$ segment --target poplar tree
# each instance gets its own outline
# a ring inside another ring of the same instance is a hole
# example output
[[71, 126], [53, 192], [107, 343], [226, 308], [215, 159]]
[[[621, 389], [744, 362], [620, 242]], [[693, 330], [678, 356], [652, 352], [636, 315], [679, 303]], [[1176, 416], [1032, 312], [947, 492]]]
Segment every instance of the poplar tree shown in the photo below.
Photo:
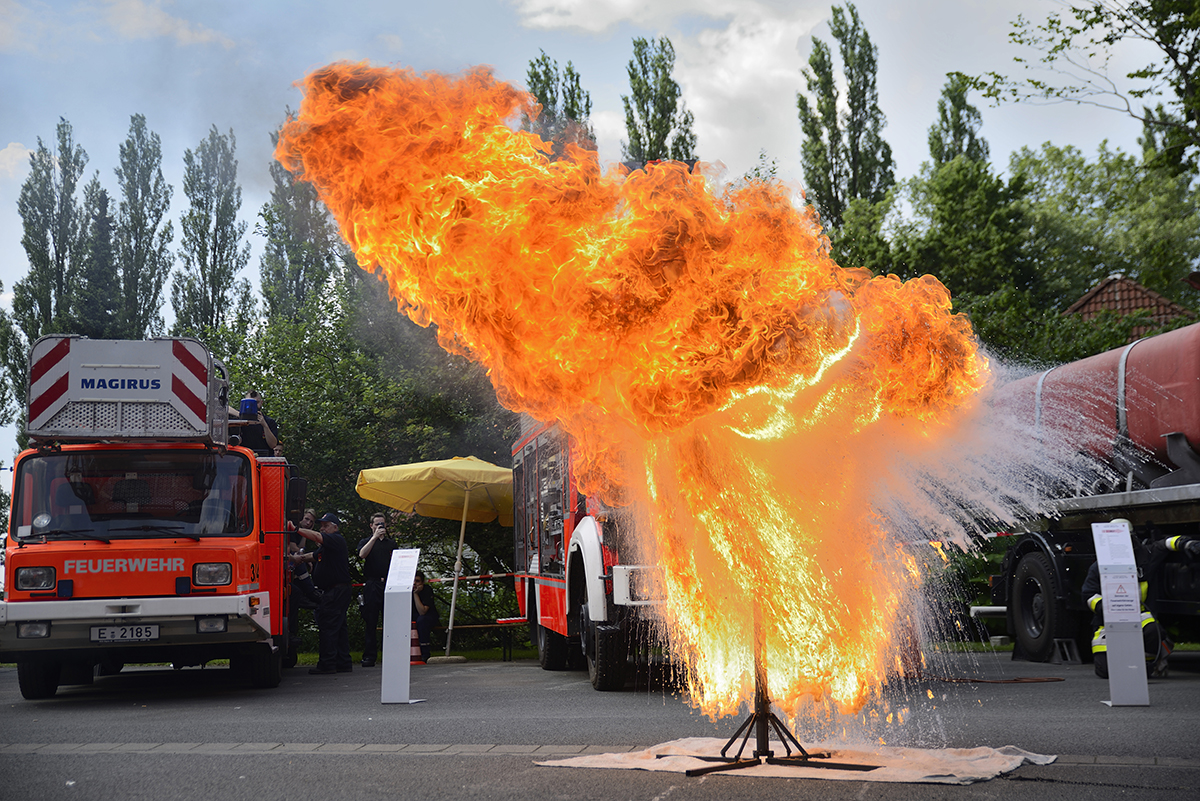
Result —
[[182, 217], [181, 268], [175, 274], [172, 289], [172, 302], [176, 316], [173, 332], [210, 336], [223, 326], [242, 332], [248, 326], [253, 304], [249, 282], [236, 277], [249, 261], [250, 245], [243, 242], [248, 223], [238, 221], [242, 194], [237, 179], [236, 140], [233, 133], [221, 134], [214, 125], [195, 151], [185, 150], [184, 192], [191, 204]]
[[628, 142], [621, 143], [625, 160], [644, 162], [665, 159], [686, 160], [695, 159], [696, 137], [692, 129], [694, 117], [686, 108], [679, 85], [672, 77], [675, 55], [673, 45], [666, 36], [651, 42], [639, 37], [633, 40], [634, 54], [627, 67], [631, 94], [622, 98], [625, 113]]
[[938, 101], [938, 120], [929, 130], [928, 139], [930, 154], [935, 166], [940, 166], [959, 156], [975, 161], [988, 161], [989, 149], [986, 141], [977, 135], [982, 125], [982, 117], [979, 111], [967, 101], [967, 94], [971, 87], [969, 79], [960, 74], [951, 74]]
[[[74, 141], [72, 124], [60, 118], [53, 150], [39, 138], [37, 148], [30, 156], [30, 174], [22, 185], [17, 207], [23, 223], [22, 245], [29, 263], [29, 273], [14, 283], [11, 313], [0, 311], [0, 352], [5, 380], [0, 392], [0, 423], [13, 419], [13, 399], [22, 409], [26, 401], [29, 348], [34, 341], [45, 334], [68, 331], [70, 327], [71, 287], [79, 258], [81, 214], [76, 195], [77, 185], [87, 161], [87, 153]], [[24, 446], [23, 431], [18, 431], [18, 444]]]
[[524, 129], [533, 132], [552, 145], [551, 160], [562, 158], [569, 143], [587, 150], [596, 150], [594, 131], [590, 123], [592, 104], [590, 94], [581, 87], [580, 76], [570, 61], [560, 74], [557, 63], [542, 50], [539, 57], [531, 61], [527, 73], [527, 89], [541, 108], [536, 117], [526, 117], [523, 122]]
[[887, 121], [879, 107], [876, 85], [877, 52], [853, 4], [848, 3], [845, 10], [836, 6], [832, 7], [831, 31], [839, 47], [847, 89], [844, 109], [839, 106], [839, 95], [831, 50], [823, 41], [814, 38], [808, 66], [803, 72], [811, 99], [802, 92], [797, 94], [797, 107], [804, 138], [801, 155], [809, 199], [821, 214], [826, 226], [835, 230], [842, 225], [843, 216], [850, 201], [861, 198], [878, 204], [895, 182], [891, 149], [880, 134]]
[[116, 219], [116, 250], [121, 292], [120, 333], [123, 338], [140, 339], [163, 332], [163, 322], [159, 311], [163, 301], [163, 289], [173, 263], [173, 257], [169, 249], [173, 236], [172, 222], [166, 218], [173, 189], [163, 180], [160, 136], [147, 129], [145, 115], [132, 115], [128, 137], [120, 147], [120, 161], [116, 171], [121, 197]]
[[14, 284], [13, 317], [28, 343], [47, 333], [63, 331], [67, 324], [71, 302], [68, 294], [79, 256], [80, 208], [75, 196], [78, 183], [87, 162], [87, 153], [74, 142], [72, 125], [61, 118], [56, 130], [56, 146], [53, 152], [38, 138], [38, 147], [30, 157], [30, 174], [22, 186], [18, 202], [18, 210], [23, 222], [22, 244], [29, 262], [29, 274]]
[[73, 332], [93, 338], [115, 338], [120, 336], [120, 313], [121, 309], [119, 276], [114, 247], [115, 220], [112, 215], [110, 194], [101, 186], [97, 175], [84, 187], [83, 222], [80, 239], [79, 264], [72, 285], [71, 323]]
[[[336, 268], [341, 241], [334, 223], [312, 184], [293, 174], [273, 158], [268, 168], [274, 183], [270, 199], [260, 210], [256, 231], [266, 239], [260, 263], [261, 292], [269, 319], [280, 316], [293, 320], [299, 319], [309, 299], [323, 288]], [[277, 144], [279, 132], [274, 132], [271, 140]]]

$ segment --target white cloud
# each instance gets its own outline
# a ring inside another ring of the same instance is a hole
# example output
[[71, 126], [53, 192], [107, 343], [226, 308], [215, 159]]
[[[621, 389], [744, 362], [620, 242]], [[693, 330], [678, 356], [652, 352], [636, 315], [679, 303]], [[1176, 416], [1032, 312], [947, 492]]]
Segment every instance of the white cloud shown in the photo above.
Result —
[[404, 44], [402, 39], [399, 35], [393, 34], [381, 34], [376, 38], [382, 47], [393, 55], [401, 55], [404, 51]]
[[165, 0], [107, 0], [105, 17], [110, 26], [124, 39], [173, 38], [179, 45], [217, 44], [228, 50], [234, 46], [233, 41], [219, 32], [168, 13], [163, 6], [173, 4]]
[[524, 27], [543, 30], [566, 29], [579, 29], [594, 33], [600, 33], [624, 22], [651, 29], [658, 29], [668, 26], [681, 17], [727, 18], [760, 4], [741, 0], [640, 0], [517, 0], [515, 4]]
[[31, 51], [36, 49], [36, 44], [43, 36], [45, 27], [44, 14], [36, 14], [29, 8], [13, 0], [0, 0], [0, 53], [11, 53], [21, 51]]
[[696, 35], [673, 40], [677, 54], [675, 76], [682, 88], [689, 109], [694, 113], [699, 157], [711, 161], [721, 160], [729, 167], [731, 179], [754, 167], [761, 149], [782, 164], [794, 162], [801, 140], [794, 99], [803, 82], [799, 70], [805, 65], [798, 46], [824, 18], [825, 11], [796, 6], [780, 11], [764, 5], [746, 5], [722, 27], [706, 27]]
[[[675, 78], [681, 86], [686, 106], [694, 114], [699, 156], [706, 161], [724, 163], [732, 179], [753, 168], [762, 149], [782, 165], [794, 163], [802, 140], [795, 109], [795, 95], [802, 85], [800, 71], [805, 62], [799, 46], [829, 14], [829, 4], [806, 0], [798, 2], [738, 0], [665, 0], [651, 3], [629, 0], [518, 0], [516, 6], [524, 26], [536, 29], [574, 29], [599, 34], [623, 22], [669, 37], [676, 51]], [[619, 113], [592, 118], [602, 152], [617, 147], [625, 134], [623, 116]], [[783, 179], [799, 179], [784, 169]]]
[[18, 179], [24, 177], [29, 165], [29, 157], [32, 151], [20, 143], [12, 142], [0, 150], [0, 179]]

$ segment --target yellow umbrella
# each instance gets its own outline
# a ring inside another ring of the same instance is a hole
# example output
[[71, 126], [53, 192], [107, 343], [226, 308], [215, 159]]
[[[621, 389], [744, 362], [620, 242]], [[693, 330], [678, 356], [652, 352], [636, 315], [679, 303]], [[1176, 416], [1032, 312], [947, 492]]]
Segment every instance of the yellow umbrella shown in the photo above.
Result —
[[449, 653], [459, 581], [462, 571], [462, 555], [466, 522], [488, 522], [498, 519], [502, 525], [512, 526], [512, 471], [469, 456], [442, 460], [360, 470], [356, 490], [361, 497], [401, 511], [446, 519], [461, 519], [446, 648]]

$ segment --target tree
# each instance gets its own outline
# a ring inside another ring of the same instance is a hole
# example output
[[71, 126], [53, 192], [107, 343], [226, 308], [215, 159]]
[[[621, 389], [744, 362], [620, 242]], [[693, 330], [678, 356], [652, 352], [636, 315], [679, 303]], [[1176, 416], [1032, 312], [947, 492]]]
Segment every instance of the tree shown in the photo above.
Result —
[[106, 189], [102, 188], [97, 174], [85, 187], [80, 245], [79, 266], [72, 285], [71, 331], [92, 338], [114, 338], [120, 335], [120, 310], [119, 274], [115, 258], [113, 237], [115, 225], [110, 209], [110, 199]]
[[938, 103], [938, 121], [930, 129], [928, 139], [931, 158], [935, 166], [940, 166], [961, 155], [972, 160], [986, 162], [989, 156], [988, 143], [977, 135], [982, 123], [982, 117], [979, 111], [967, 102], [967, 94], [971, 83], [961, 74], [952, 74], [948, 79]]
[[80, 222], [80, 210], [75, 196], [77, 184], [87, 161], [87, 153], [74, 142], [72, 125], [61, 119], [57, 127], [57, 146], [53, 153], [39, 138], [37, 150], [30, 156], [31, 172], [22, 186], [17, 208], [23, 222], [22, 243], [30, 265], [28, 274], [14, 285], [13, 313], [27, 341], [31, 343], [43, 334], [62, 330], [66, 326], [70, 307], [69, 290], [78, 259]]
[[[260, 211], [256, 232], [266, 239], [260, 263], [261, 292], [268, 318], [279, 316], [297, 319], [309, 298], [323, 288], [336, 268], [341, 241], [335, 225], [312, 184], [290, 172], [274, 158], [269, 166], [274, 185], [270, 199]], [[277, 144], [278, 132], [274, 132], [271, 140]]]
[[[987, 295], [966, 294], [955, 298], [955, 310], [967, 314], [980, 341], [993, 353], [1011, 361], [1040, 366], [1048, 366], [1077, 360], [1125, 345], [1130, 341], [1134, 329], [1152, 324], [1145, 312], [1122, 316], [1114, 312], [1105, 312], [1093, 320], [1087, 320], [1077, 315], [1065, 315], [1055, 308], [1035, 302], [1029, 294], [1012, 288], [1003, 288]], [[1188, 321], [1182, 320], [1160, 330], [1165, 330]]]
[[[346, 531], [366, 534], [366, 520], [380, 507], [359, 497], [354, 489], [359, 469], [472, 454], [497, 464], [506, 464], [515, 434], [516, 417], [499, 406], [485, 369], [438, 347], [436, 329], [419, 327], [399, 313], [381, 280], [359, 268], [347, 252], [347, 261], [334, 270], [325, 293], [310, 296], [297, 318], [268, 317], [261, 331], [228, 361], [234, 395], [253, 388], [260, 390], [279, 427], [283, 450], [308, 480], [310, 503], [342, 514]], [[444, 575], [452, 570], [457, 522], [401, 517], [394, 526], [401, 541], [420, 547], [425, 568]], [[512, 558], [511, 532], [496, 526], [474, 531], [469, 542], [484, 564], [485, 572], [507, 572]]]
[[[1065, 10], [1050, 13], [1040, 25], [1018, 16], [1008, 37], [1013, 43], [1043, 53], [1038, 59], [1014, 58], [1026, 71], [1049, 70], [1058, 80], [1035, 77], [1015, 80], [995, 72], [967, 79], [995, 101], [1065, 101], [1118, 110], [1162, 133], [1164, 158], [1186, 165], [1194, 172], [1200, 152], [1200, 16], [1194, 0], [1095, 0], [1067, 3]], [[1106, 69], [1117, 44], [1140, 44], [1158, 51], [1159, 58], [1124, 75], [1131, 87], [1121, 88]], [[1165, 91], [1172, 93], [1164, 113], [1136, 103]]]
[[70, 328], [71, 291], [80, 251], [80, 210], [75, 195], [78, 182], [87, 161], [86, 152], [74, 142], [72, 124], [61, 118], [56, 129], [56, 143], [53, 152], [39, 137], [37, 149], [30, 155], [30, 173], [22, 186], [18, 201], [18, 210], [23, 222], [22, 244], [29, 263], [29, 272], [14, 284], [11, 314], [5, 314], [0, 323], [3, 329], [2, 356], [7, 387], [0, 395], [0, 419], [11, 419], [10, 398], [15, 398], [21, 407], [25, 405], [28, 373], [27, 356], [30, 345], [44, 334], [66, 331]]
[[163, 288], [173, 262], [169, 248], [173, 235], [172, 222], [166, 218], [173, 189], [164, 180], [161, 169], [161, 142], [159, 136], [147, 130], [145, 116], [138, 114], [132, 116], [128, 137], [120, 147], [120, 162], [116, 172], [122, 197], [117, 216], [116, 250], [121, 280], [121, 302], [120, 331], [123, 338], [138, 339], [161, 332], [163, 324], [159, 313], [162, 303]]
[[1045, 291], [1037, 266], [1029, 257], [1027, 246], [1028, 225], [1022, 203], [1025, 196], [1024, 180], [1019, 176], [1007, 181], [992, 173], [988, 164], [959, 156], [940, 167], [926, 166], [920, 177], [910, 180], [907, 189], [917, 222], [900, 229], [892, 243], [892, 254], [898, 274], [905, 278], [928, 274], [938, 277], [955, 297], [965, 294], [986, 295], [1004, 288], [1011, 288], [1041, 297]]
[[838, 6], [832, 8], [831, 31], [839, 46], [847, 89], [845, 111], [839, 107], [839, 96], [830, 48], [815, 37], [808, 67], [803, 71], [808, 92], [814, 96], [815, 108], [803, 92], [797, 94], [797, 108], [804, 138], [801, 156], [810, 201], [821, 215], [827, 228], [836, 229], [841, 226], [847, 205], [855, 198], [864, 198], [874, 203], [880, 202], [895, 181], [891, 148], [880, 136], [886, 120], [879, 106], [876, 86], [877, 52], [853, 4], [847, 3], [848, 15]]
[[1022, 176], [1027, 190], [1026, 205], [1038, 261], [1046, 279], [1056, 283], [1061, 300], [1055, 306], [1062, 309], [1106, 275], [1122, 274], [1182, 304], [1195, 308], [1200, 294], [1183, 281], [1200, 261], [1200, 188], [1191, 175], [1159, 167], [1151, 141], [1142, 140], [1149, 148], [1141, 159], [1101, 145], [1093, 161], [1074, 148], [1046, 144], [1036, 151], [1025, 148], [1011, 155], [1010, 173]]
[[538, 58], [531, 61], [527, 73], [528, 89], [541, 108], [535, 118], [525, 117], [524, 127], [552, 144], [551, 159], [558, 159], [564, 155], [567, 143], [592, 151], [597, 149], [594, 133], [590, 123], [592, 103], [589, 93], [582, 89], [579, 74], [570, 61], [561, 75], [556, 61], [549, 58], [543, 49]]
[[652, 43], [640, 37], [633, 39], [634, 55], [627, 67], [631, 96], [622, 95], [629, 141], [621, 143], [625, 160], [645, 162], [664, 159], [687, 160], [695, 158], [696, 137], [692, 130], [694, 118], [683, 102], [680, 88], [672, 76], [675, 58], [674, 47], [667, 37], [660, 37]]
[[182, 220], [182, 269], [176, 272], [172, 292], [172, 301], [176, 316], [173, 333], [205, 334], [226, 325], [236, 332], [245, 330], [253, 310], [253, 300], [248, 280], [236, 278], [249, 259], [250, 245], [242, 242], [248, 224], [236, 220], [241, 204], [241, 189], [237, 182], [236, 140], [232, 131], [227, 135], [221, 134], [214, 125], [195, 151], [185, 150], [184, 192], [191, 203]]

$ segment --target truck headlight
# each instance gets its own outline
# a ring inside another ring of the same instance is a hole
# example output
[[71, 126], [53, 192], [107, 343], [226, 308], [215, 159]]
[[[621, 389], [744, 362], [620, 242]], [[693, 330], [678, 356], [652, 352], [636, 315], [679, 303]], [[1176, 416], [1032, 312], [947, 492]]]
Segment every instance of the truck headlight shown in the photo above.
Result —
[[23, 567], [16, 570], [16, 589], [24, 591], [53, 589], [56, 585], [56, 571], [54, 567]]
[[49, 621], [31, 621], [17, 623], [17, 638], [22, 639], [49, 638], [51, 625]]
[[232, 575], [232, 567], [230, 563], [196, 563], [193, 568], [193, 585], [198, 586], [212, 586], [227, 585], [231, 583]]

